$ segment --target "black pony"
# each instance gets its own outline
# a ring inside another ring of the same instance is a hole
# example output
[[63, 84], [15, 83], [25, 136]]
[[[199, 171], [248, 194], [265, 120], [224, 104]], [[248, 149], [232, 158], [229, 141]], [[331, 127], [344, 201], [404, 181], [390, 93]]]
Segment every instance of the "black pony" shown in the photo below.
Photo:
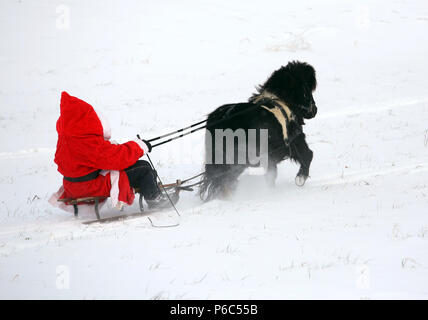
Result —
[[249, 160], [247, 151], [245, 163], [236, 161], [239, 156], [237, 149], [242, 141], [235, 136], [232, 137], [233, 155], [233, 162], [228, 161], [223, 157], [220, 161], [214, 157], [219, 148], [225, 155], [227, 144], [223, 144], [225, 136], [216, 136], [216, 132], [243, 132], [248, 136], [244, 142], [248, 144], [249, 130], [256, 129], [259, 141], [255, 152], [260, 156], [262, 151], [261, 140], [261, 129], [267, 129], [267, 156], [266, 177], [269, 185], [274, 186], [277, 174], [277, 164], [283, 160], [289, 158], [299, 163], [300, 167], [295, 180], [297, 185], [303, 186], [309, 174], [309, 170], [313, 155], [306, 142], [303, 131], [304, 119], [310, 119], [316, 116], [317, 110], [312, 94], [317, 85], [315, 71], [311, 65], [297, 61], [293, 61], [275, 71], [262, 86], [257, 88], [257, 93], [252, 96], [247, 103], [240, 103], [223, 105], [208, 115], [207, 130], [205, 142], [206, 154], [205, 171], [199, 193], [202, 199], [206, 201], [219, 196], [226, 196], [235, 187], [238, 177], [247, 167], [254, 166]]

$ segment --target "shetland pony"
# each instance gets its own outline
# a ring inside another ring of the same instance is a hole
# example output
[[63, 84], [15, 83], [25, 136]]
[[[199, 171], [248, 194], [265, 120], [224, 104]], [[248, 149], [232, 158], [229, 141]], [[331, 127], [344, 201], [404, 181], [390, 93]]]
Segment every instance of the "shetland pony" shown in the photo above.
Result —
[[[205, 201], [215, 198], [229, 195], [236, 185], [238, 177], [247, 167], [254, 166], [247, 159], [245, 163], [236, 161], [237, 152], [235, 151], [235, 160], [231, 162], [220, 162], [213, 159], [219, 144], [222, 151], [226, 152], [225, 146], [222, 141], [216, 141], [216, 130], [228, 130], [234, 132], [240, 130], [248, 134], [250, 129], [263, 130], [268, 133], [267, 144], [267, 166], [265, 176], [269, 185], [274, 186], [277, 175], [277, 164], [286, 158], [296, 161], [300, 166], [295, 181], [298, 186], [303, 186], [309, 175], [309, 170], [313, 155], [307, 144], [303, 131], [304, 119], [314, 118], [317, 113], [317, 108], [312, 94], [315, 90], [317, 85], [315, 69], [309, 64], [296, 61], [292, 61], [272, 73], [265, 83], [257, 88], [257, 92], [250, 97], [248, 102], [242, 103], [227, 104], [219, 107], [208, 115], [207, 122], [205, 171], [199, 191], [201, 198]], [[234, 137], [233, 144], [235, 149], [239, 147], [239, 142]], [[257, 151], [262, 150], [259, 144]]]

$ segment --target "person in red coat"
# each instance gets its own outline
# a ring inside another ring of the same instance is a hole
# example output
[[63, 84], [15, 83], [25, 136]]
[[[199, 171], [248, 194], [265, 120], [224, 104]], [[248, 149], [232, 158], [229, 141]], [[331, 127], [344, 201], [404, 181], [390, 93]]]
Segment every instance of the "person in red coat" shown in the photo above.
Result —
[[[89, 104], [62, 91], [60, 106], [60, 116], [56, 124], [58, 139], [54, 162], [58, 165], [58, 170], [63, 176], [63, 184], [58, 191], [51, 198], [49, 202], [68, 211], [73, 211], [70, 207], [56, 200], [70, 198], [74, 199], [95, 196], [103, 196], [111, 198], [113, 206], [120, 209], [125, 205], [131, 205], [135, 199], [134, 191], [137, 187], [150, 207], [166, 207], [169, 203], [168, 197], [162, 194], [156, 182], [156, 174], [147, 161], [138, 160], [145, 154], [151, 151], [151, 146], [147, 141], [137, 139], [120, 144], [109, 141], [111, 137], [110, 127], [106, 118]], [[171, 194], [173, 202], [179, 200]]]

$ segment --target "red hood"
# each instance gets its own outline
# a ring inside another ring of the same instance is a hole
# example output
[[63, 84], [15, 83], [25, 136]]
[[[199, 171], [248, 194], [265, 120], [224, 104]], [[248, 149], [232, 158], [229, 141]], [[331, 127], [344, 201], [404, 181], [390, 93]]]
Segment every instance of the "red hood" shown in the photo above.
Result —
[[85, 102], [75, 97], [70, 96], [67, 92], [62, 92], [60, 106], [60, 116], [57, 122], [57, 131], [59, 135], [74, 136], [81, 136], [92, 135], [103, 136], [103, 128], [101, 122], [92, 106]]
[[91, 105], [75, 97], [71, 96], [67, 92], [62, 92], [60, 106], [60, 116], [57, 122], [57, 131], [59, 135], [74, 136], [80, 136], [94, 135], [104, 137], [107, 141], [110, 137], [110, 128], [106, 120], [101, 113], [97, 113]]

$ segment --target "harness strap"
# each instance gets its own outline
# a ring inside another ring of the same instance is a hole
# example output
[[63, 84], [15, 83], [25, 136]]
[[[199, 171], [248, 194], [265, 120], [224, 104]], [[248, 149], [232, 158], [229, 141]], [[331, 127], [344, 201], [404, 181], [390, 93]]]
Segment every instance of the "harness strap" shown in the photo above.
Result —
[[79, 177], [75, 177], [73, 178], [64, 176], [64, 179], [70, 182], [85, 182], [96, 179], [101, 171], [101, 169], [94, 171], [84, 176]]
[[[252, 102], [258, 104], [262, 107], [273, 113], [277, 118], [277, 119], [283, 127], [284, 141], [286, 146], [290, 147], [292, 142], [301, 135], [303, 134], [301, 126], [296, 120], [294, 115], [285, 103], [281, 101], [278, 97], [271, 93], [265, 91], [257, 97]], [[294, 122], [298, 126], [291, 136], [288, 131], [290, 122]], [[279, 110], [283, 118], [285, 123], [281, 124], [281, 122], [273, 110], [272, 106], [277, 108], [274, 110]]]

